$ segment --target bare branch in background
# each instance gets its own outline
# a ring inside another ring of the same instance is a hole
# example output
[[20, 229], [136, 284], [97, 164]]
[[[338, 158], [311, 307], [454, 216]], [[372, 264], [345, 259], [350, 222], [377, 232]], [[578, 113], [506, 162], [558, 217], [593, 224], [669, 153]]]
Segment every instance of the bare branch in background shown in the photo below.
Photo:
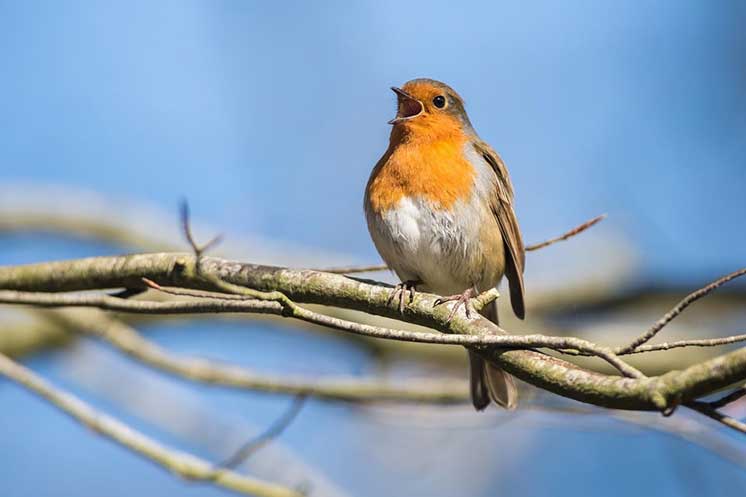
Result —
[[746, 423], [740, 421], [722, 413], [708, 403], [699, 401], [692, 401], [685, 404], [686, 406], [707, 416], [716, 421], [736, 431], [746, 434]]
[[196, 242], [192, 232], [190, 220], [190, 213], [189, 206], [186, 200], [182, 200], [180, 207], [180, 218], [182, 225], [182, 231], [187, 241], [194, 252], [195, 256], [199, 257], [217, 245], [222, 241], [222, 235], [217, 235], [203, 245], [198, 245]]
[[656, 351], [664, 351], [676, 348], [691, 347], [712, 347], [732, 344], [746, 341], [746, 334], [740, 334], [719, 338], [682, 340], [671, 342], [664, 342], [659, 344], [649, 345], [641, 345], [630, 351], [616, 351], [618, 355], [622, 355], [637, 354]]
[[260, 449], [283, 433], [297, 417], [305, 403], [306, 399], [305, 395], [297, 395], [288, 408], [266, 431], [255, 438], [247, 442], [242, 446], [232, 455], [217, 466], [232, 469], [241, 464], [252, 455]]
[[[86, 392], [122, 416], [140, 419], [159, 433], [179, 441], [182, 446], [215, 464], [233, 451], [240, 441], [253, 439], [266, 430], [254, 418], [254, 402], [249, 402], [243, 409], [227, 409], [189, 383], [177, 382], [132, 363], [130, 358], [86, 340], [81, 340], [53, 359], [62, 381]], [[297, 449], [303, 450], [303, 446], [296, 447], [288, 441], [277, 439], [271, 444], [263, 447], [260, 454], [249, 459], [234, 471], [299, 490], [311, 489], [311, 496], [347, 497], [350, 495], [328, 479], [327, 472], [301, 456]], [[195, 487], [194, 492], [200, 494], [200, 489]]]
[[286, 487], [265, 482], [225, 469], [214, 469], [210, 463], [189, 454], [168, 448], [117, 420], [96, 410], [76, 397], [55, 387], [34, 373], [0, 353], [0, 374], [31, 391], [91, 430], [148, 459], [185, 479], [200, 481], [208, 481], [225, 488], [243, 494], [264, 497], [303, 497], [302, 493]]
[[335, 274], [353, 274], [358, 273], [373, 272], [384, 271], [389, 269], [387, 265], [383, 264], [378, 265], [358, 266], [336, 267], [329, 268], [323, 269], [318, 269], [321, 271], [330, 273]]
[[196, 358], [181, 357], [168, 353], [154, 343], [144, 338], [135, 330], [123, 322], [104, 313], [77, 312], [71, 311], [50, 314], [51, 320], [71, 330], [102, 339], [121, 352], [153, 368], [190, 380], [233, 388], [260, 391], [270, 393], [309, 396], [327, 400], [364, 402], [385, 401], [451, 403], [468, 401], [468, 393], [464, 382], [448, 380], [409, 380], [404, 384], [398, 385], [380, 380], [370, 380], [352, 377], [291, 377], [273, 374], [261, 374], [238, 366]]
[[607, 217], [605, 213], [587, 221], [576, 227], [557, 237], [535, 244], [529, 245], [525, 247], [525, 251], [533, 251], [541, 249], [561, 241], [564, 241], [581, 233], [593, 226]]
[[674, 319], [678, 316], [689, 306], [695, 302], [706, 296], [724, 284], [730, 281], [746, 274], [746, 268], [743, 268], [722, 277], [704, 287], [693, 292], [687, 296], [682, 300], [644, 333], [638, 337], [629, 344], [616, 350], [617, 354], [625, 354], [633, 351], [651, 339], [661, 330]]

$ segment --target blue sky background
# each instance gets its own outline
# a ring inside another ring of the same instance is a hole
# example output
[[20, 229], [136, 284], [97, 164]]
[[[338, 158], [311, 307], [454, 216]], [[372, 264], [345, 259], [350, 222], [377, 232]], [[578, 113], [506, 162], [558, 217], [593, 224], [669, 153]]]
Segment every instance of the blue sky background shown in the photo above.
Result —
[[[744, 265], [746, 201], [746, 4], [737, 1], [565, 2], [424, 2], [76, 1], [0, 1], [0, 181], [5, 187], [24, 184], [62, 185], [171, 210], [184, 195], [202, 220], [235, 235], [248, 233], [351, 256], [362, 262], [378, 261], [362, 216], [362, 194], [370, 169], [385, 149], [396, 98], [387, 88], [418, 76], [445, 80], [463, 95], [476, 130], [506, 159], [517, 193], [517, 212], [527, 241], [541, 240], [602, 212], [610, 214], [602, 230], [622, 236], [640, 255], [640, 278], [662, 282], [701, 282]], [[554, 495], [576, 494], [572, 481], [583, 475], [592, 494], [623, 495], [654, 486], [658, 495], [741, 495], [745, 472], [676, 439], [641, 431], [634, 436], [607, 419], [608, 426], [588, 433], [520, 422], [512, 430], [486, 429], [466, 432], [477, 448], [467, 445], [457, 430], [437, 435], [458, 454], [480, 453], [488, 461], [500, 454], [499, 445], [515, 448], [515, 456], [476, 488], [477, 495]], [[94, 437], [24, 393], [3, 384], [0, 430], [4, 448], [0, 473], [4, 495], [221, 495], [207, 486], [190, 487]], [[288, 444], [355, 495], [392, 495], [387, 481], [407, 495], [456, 495], [459, 481], [474, 478], [473, 470], [446, 457], [425, 462], [417, 478], [378, 459], [366, 460], [366, 443], [412, 444], [426, 437], [420, 430], [382, 427], [344, 407], [313, 404], [288, 434]], [[174, 327], [152, 330], [155, 338], [184, 351], [200, 351], [266, 369], [287, 367], [289, 347], [313, 343], [318, 355], [304, 370], [319, 373], [369, 373], [365, 353], [330, 340], [299, 334], [277, 339], [274, 327], [257, 325], [262, 346], [279, 341], [267, 354], [247, 353], [256, 337], [239, 336], [227, 323], [181, 333]], [[32, 236], [4, 238], [0, 263], [78, 256], [117, 250], [111, 247]], [[286, 400], [191, 389], [202, 393], [217, 405], [243, 412], [260, 427], [280, 410]], [[33, 360], [34, 367], [65, 382], [55, 354]], [[676, 483], [683, 474], [691, 485]]]

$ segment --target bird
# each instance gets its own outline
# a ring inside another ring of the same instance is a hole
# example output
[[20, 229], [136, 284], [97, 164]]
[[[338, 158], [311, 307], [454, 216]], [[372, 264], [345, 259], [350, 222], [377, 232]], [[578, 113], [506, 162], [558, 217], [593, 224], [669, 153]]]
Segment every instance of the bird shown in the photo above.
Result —
[[[417, 290], [441, 295], [434, 305], [454, 302], [448, 320], [462, 306], [469, 315], [471, 298], [499, 285], [504, 275], [507, 279], [512, 310], [519, 319], [525, 318], [524, 283], [525, 250], [514, 208], [514, 191], [506, 166], [498, 154], [478, 136], [469, 120], [462, 97], [447, 84], [432, 79], [418, 78], [392, 89], [397, 98], [397, 114], [392, 120], [388, 148], [373, 168], [365, 190], [364, 209], [369, 232], [379, 254], [401, 281], [392, 292], [390, 301], [398, 295], [400, 313], [404, 311], [407, 292], [411, 303]], [[517, 405], [518, 393], [514, 379], [496, 364], [469, 349], [471, 401], [478, 412], [492, 403], [513, 410]], [[480, 310], [485, 317], [499, 325], [496, 301]]]

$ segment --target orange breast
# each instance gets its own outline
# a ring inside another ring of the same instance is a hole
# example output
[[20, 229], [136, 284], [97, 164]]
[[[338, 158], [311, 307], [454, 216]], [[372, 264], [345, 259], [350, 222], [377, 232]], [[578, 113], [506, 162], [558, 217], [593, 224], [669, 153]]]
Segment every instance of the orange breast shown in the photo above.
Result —
[[372, 210], [379, 213], [384, 212], [394, 207], [405, 196], [421, 196], [431, 201], [436, 208], [449, 209], [458, 199], [467, 199], [471, 194], [475, 179], [476, 172], [474, 168], [464, 157], [463, 148], [469, 138], [457, 128], [445, 129], [441, 125], [436, 133], [428, 133], [425, 128], [398, 140], [393, 134], [389, 149], [376, 166], [368, 185], [368, 197]]

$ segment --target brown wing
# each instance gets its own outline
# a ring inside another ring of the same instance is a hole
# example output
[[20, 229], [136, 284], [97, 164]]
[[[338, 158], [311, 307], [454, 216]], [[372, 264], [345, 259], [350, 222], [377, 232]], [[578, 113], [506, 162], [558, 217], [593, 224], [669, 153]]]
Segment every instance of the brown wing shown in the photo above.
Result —
[[506, 260], [505, 274], [509, 284], [511, 304], [516, 316], [521, 319], [525, 317], [523, 273], [525, 265], [525, 253], [524, 246], [513, 206], [513, 190], [507, 169], [500, 157], [490, 146], [478, 140], [474, 145], [476, 149], [490, 165], [496, 174], [497, 195], [492, 201], [491, 207], [500, 228], [505, 246]]

